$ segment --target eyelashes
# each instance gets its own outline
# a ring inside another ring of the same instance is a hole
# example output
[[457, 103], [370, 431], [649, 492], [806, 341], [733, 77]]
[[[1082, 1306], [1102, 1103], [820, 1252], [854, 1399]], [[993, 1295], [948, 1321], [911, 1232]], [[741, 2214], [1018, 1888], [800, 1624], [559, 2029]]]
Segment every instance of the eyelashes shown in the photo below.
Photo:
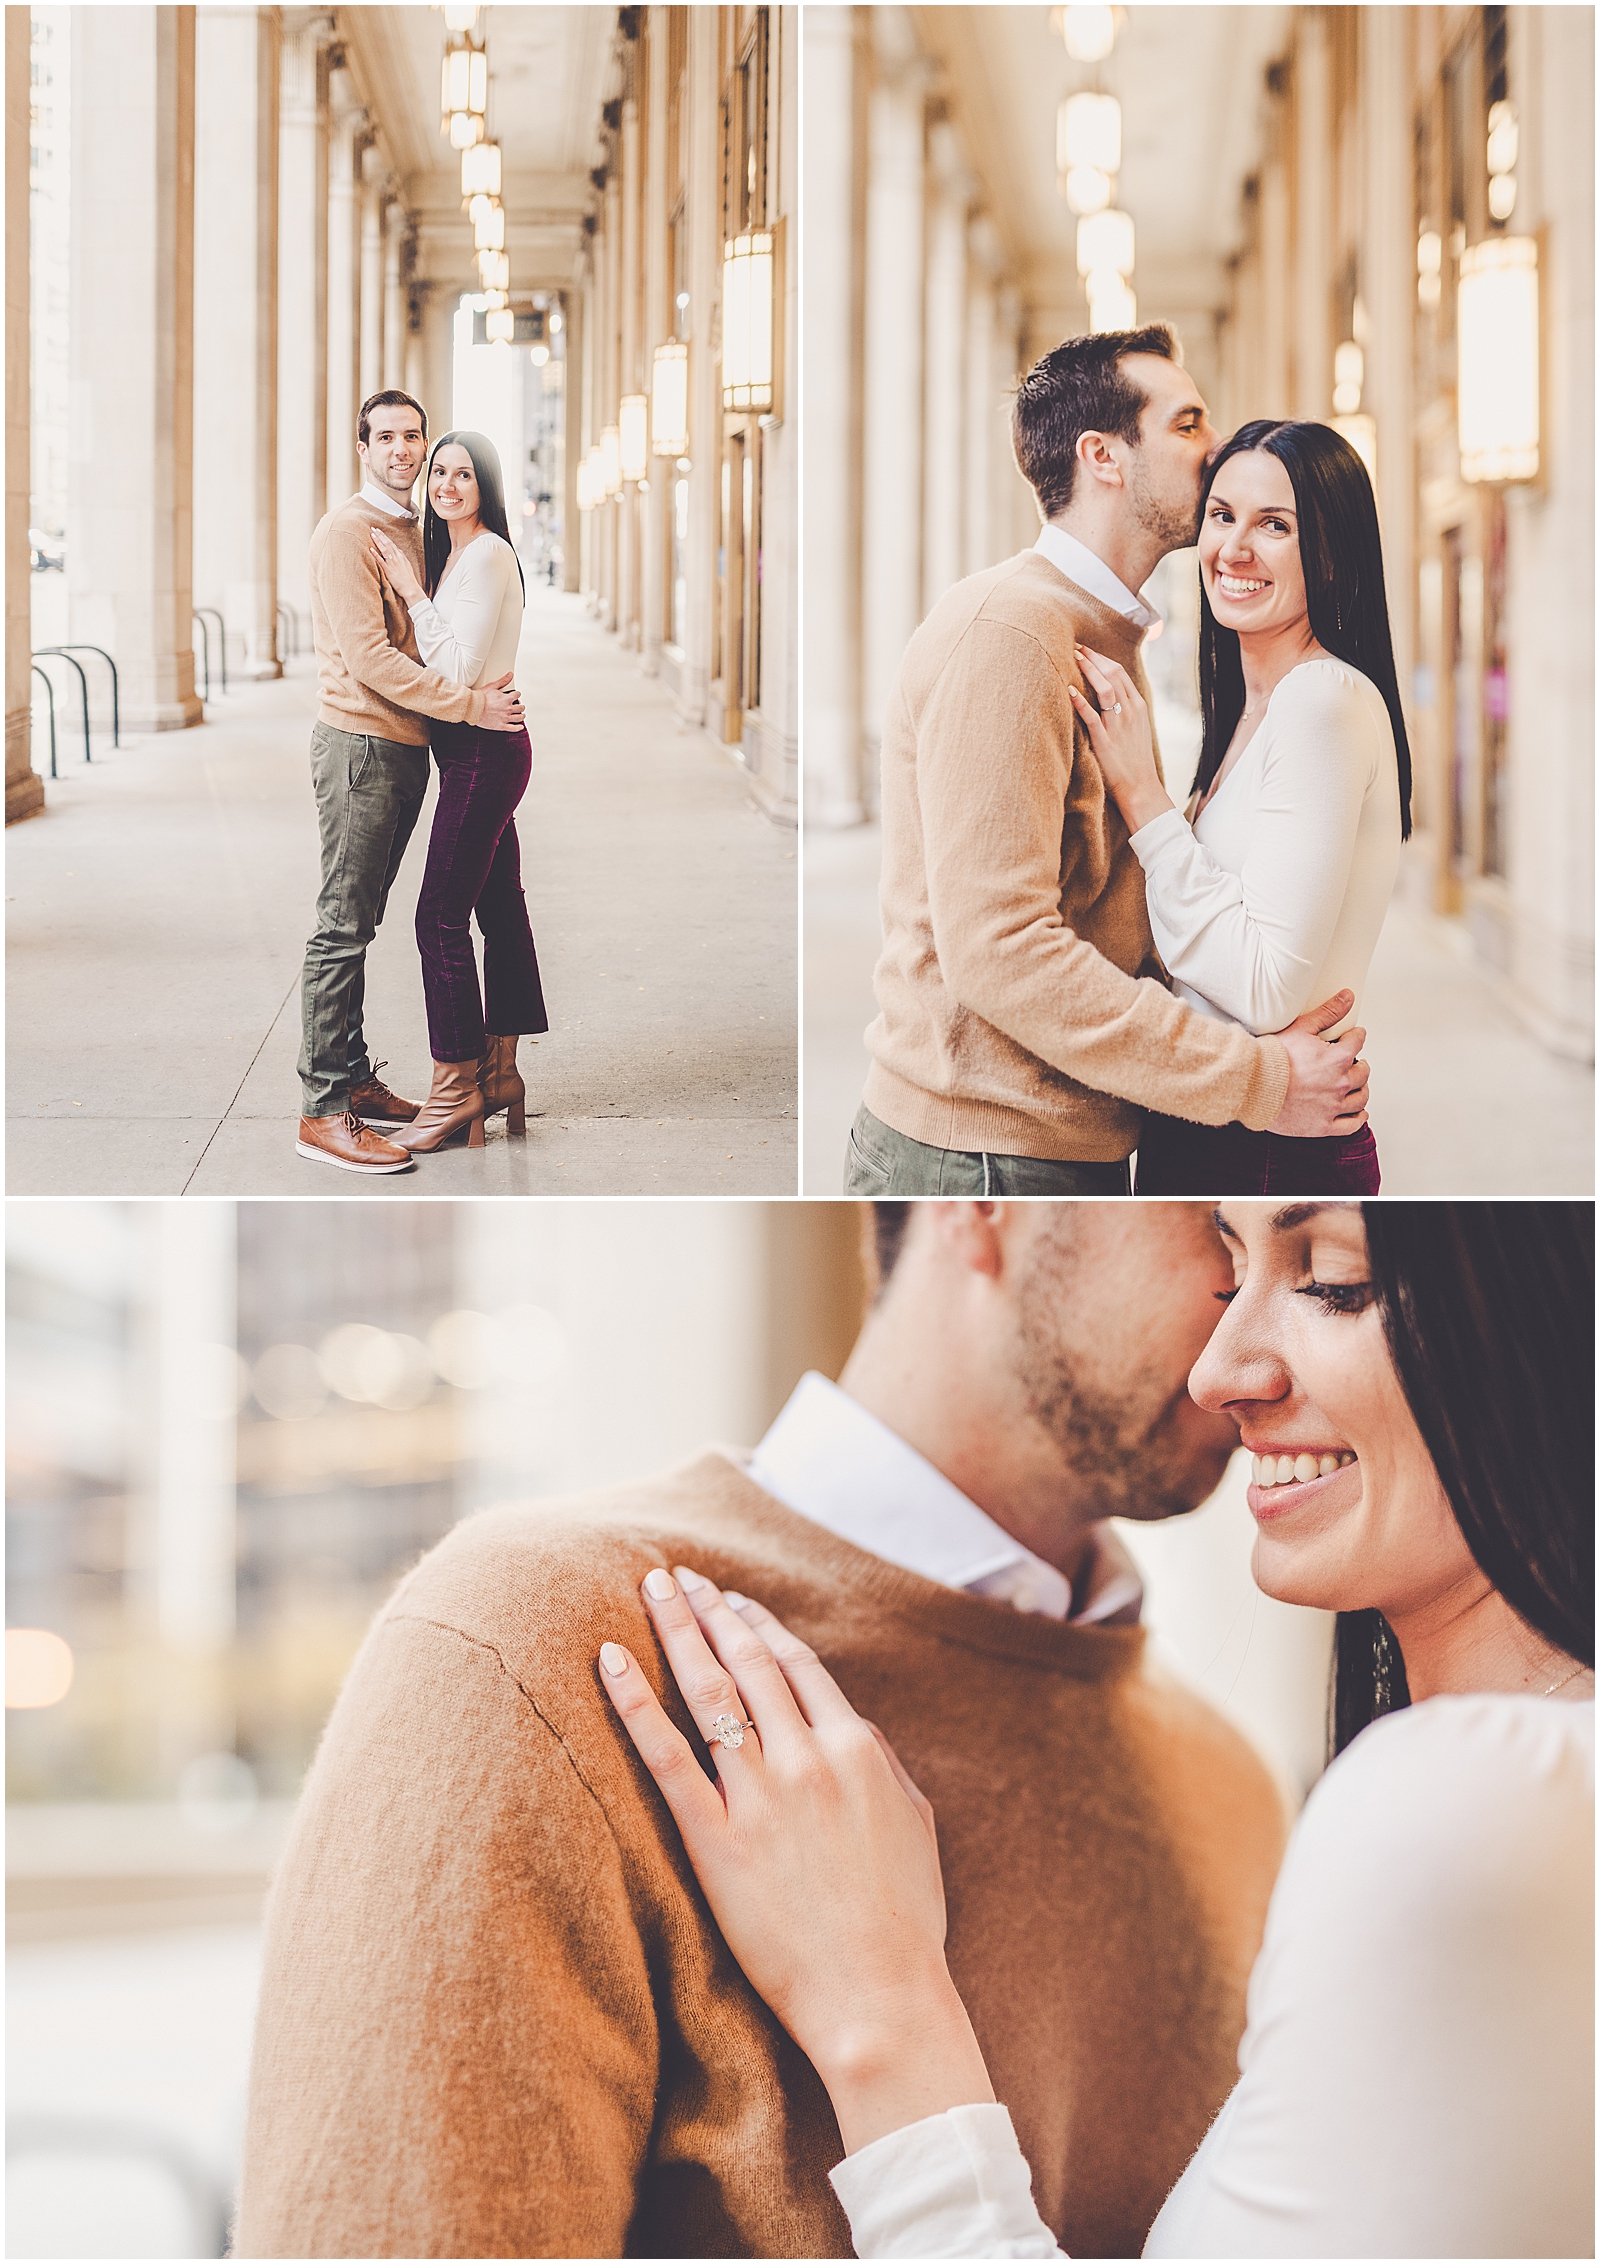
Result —
[[[1297, 1290], [1294, 1294], [1316, 1298], [1326, 1314], [1358, 1314], [1366, 1308], [1372, 1294], [1370, 1282], [1346, 1284], [1321, 1284], [1313, 1281]], [[1232, 1289], [1212, 1292], [1218, 1302], [1229, 1305], [1238, 1293], [1238, 1286]]]

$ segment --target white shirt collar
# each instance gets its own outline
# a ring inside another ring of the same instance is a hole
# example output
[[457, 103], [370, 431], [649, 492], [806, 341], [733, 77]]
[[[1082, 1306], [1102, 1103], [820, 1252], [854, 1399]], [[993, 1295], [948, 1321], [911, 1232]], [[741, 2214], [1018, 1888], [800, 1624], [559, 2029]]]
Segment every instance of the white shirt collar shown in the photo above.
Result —
[[1157, 611], [1127, 589], [1096, 554], [1082, 542], [1058, 526], [1046, 523], [1042, 528], [1035, 547], [1070, 580], [1143, 630], [1149, 630], [1163, 619]]
[[361, 498], [375, 505], [390, 515], [416, 523], [417, 513], [409, 507], [399, 504], [386, 492], [369, 480], [364, 482], [359, 492]]
[[747, 1470], [753, 1481], [797, 1513], [865, 1551], [937, 1583], [1013, 1604], [1014, 1608], [1059, 1620], [1136, 1622], [1143, 1591], [1132, 1561], [1103, 1527], [1082, 1573], [1083, 1609], [1074, 1614], [1072, 1587], [1063, 1574], [1018, 1543], [911, 1446], [826, 1378], [814, 1372], [805, 1375], [756, 1450]]

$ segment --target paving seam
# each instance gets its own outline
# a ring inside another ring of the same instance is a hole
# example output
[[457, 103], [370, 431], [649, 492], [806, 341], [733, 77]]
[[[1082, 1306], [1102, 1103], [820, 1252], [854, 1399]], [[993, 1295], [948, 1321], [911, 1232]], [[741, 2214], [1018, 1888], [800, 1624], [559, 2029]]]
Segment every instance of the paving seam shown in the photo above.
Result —
[[240, 1079], [232, 1098], [220, 1116], [179, 1192], [179, 1199], [186, 1195], [194, 1177], [201, 1167], [218, 1133], [231, 1116], [252, 1071], [258, 1062], [290, 999], [299, 985], [300, 977], [295, 977], [269, 1022], [263, 1036]]

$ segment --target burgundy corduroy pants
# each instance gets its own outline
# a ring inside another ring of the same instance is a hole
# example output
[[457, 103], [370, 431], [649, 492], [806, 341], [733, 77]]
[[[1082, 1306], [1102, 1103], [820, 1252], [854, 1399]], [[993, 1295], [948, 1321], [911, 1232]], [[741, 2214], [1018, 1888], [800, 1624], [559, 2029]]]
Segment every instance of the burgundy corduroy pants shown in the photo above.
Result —
[[[454, 1062], [477, 1058], [485, 1051], [485, 1030], [496, 1035], [543, 1033], [549, 1027], [521, 880], [519, 844], [513, 815], [531, 776], [531, 746], [525, 729], [514, 734], [434, 721], [429, 738], [439, 773], [439, 793], [415, 924], [422, 965], [431, 1058]], [[475, 914], [484, 942], [483, 989], [481, 995], [469, 923]]]
[[1212, 1128], [1154, 1114], [1147, 1117], [1139, 1142], [1136, 1195], [1258, 1196], [1377, 1195], [1380, 1187], [1379, 1161], [1371, 1126], [1339, 1138], [1296, 1138], [1234, 1124]]

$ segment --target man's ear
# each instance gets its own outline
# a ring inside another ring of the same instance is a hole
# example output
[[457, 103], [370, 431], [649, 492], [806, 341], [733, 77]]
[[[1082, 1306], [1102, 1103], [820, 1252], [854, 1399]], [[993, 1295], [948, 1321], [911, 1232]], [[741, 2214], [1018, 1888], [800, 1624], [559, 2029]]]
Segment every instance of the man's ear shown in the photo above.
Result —
[[949, 1254], [968, 1270], [995, 1278], [1001, 1273], [1008, 1204], [1000, 1201], [937, 1201], [927, 1204], [934, 1233], [940, 1237]]
[[1079, 463], [1089, 476], [1108, 486], [1119, 487], [1123, 485], [1123, 475], [1105, 434], [1090, 430], [1080, 435], [1075, 452]]

